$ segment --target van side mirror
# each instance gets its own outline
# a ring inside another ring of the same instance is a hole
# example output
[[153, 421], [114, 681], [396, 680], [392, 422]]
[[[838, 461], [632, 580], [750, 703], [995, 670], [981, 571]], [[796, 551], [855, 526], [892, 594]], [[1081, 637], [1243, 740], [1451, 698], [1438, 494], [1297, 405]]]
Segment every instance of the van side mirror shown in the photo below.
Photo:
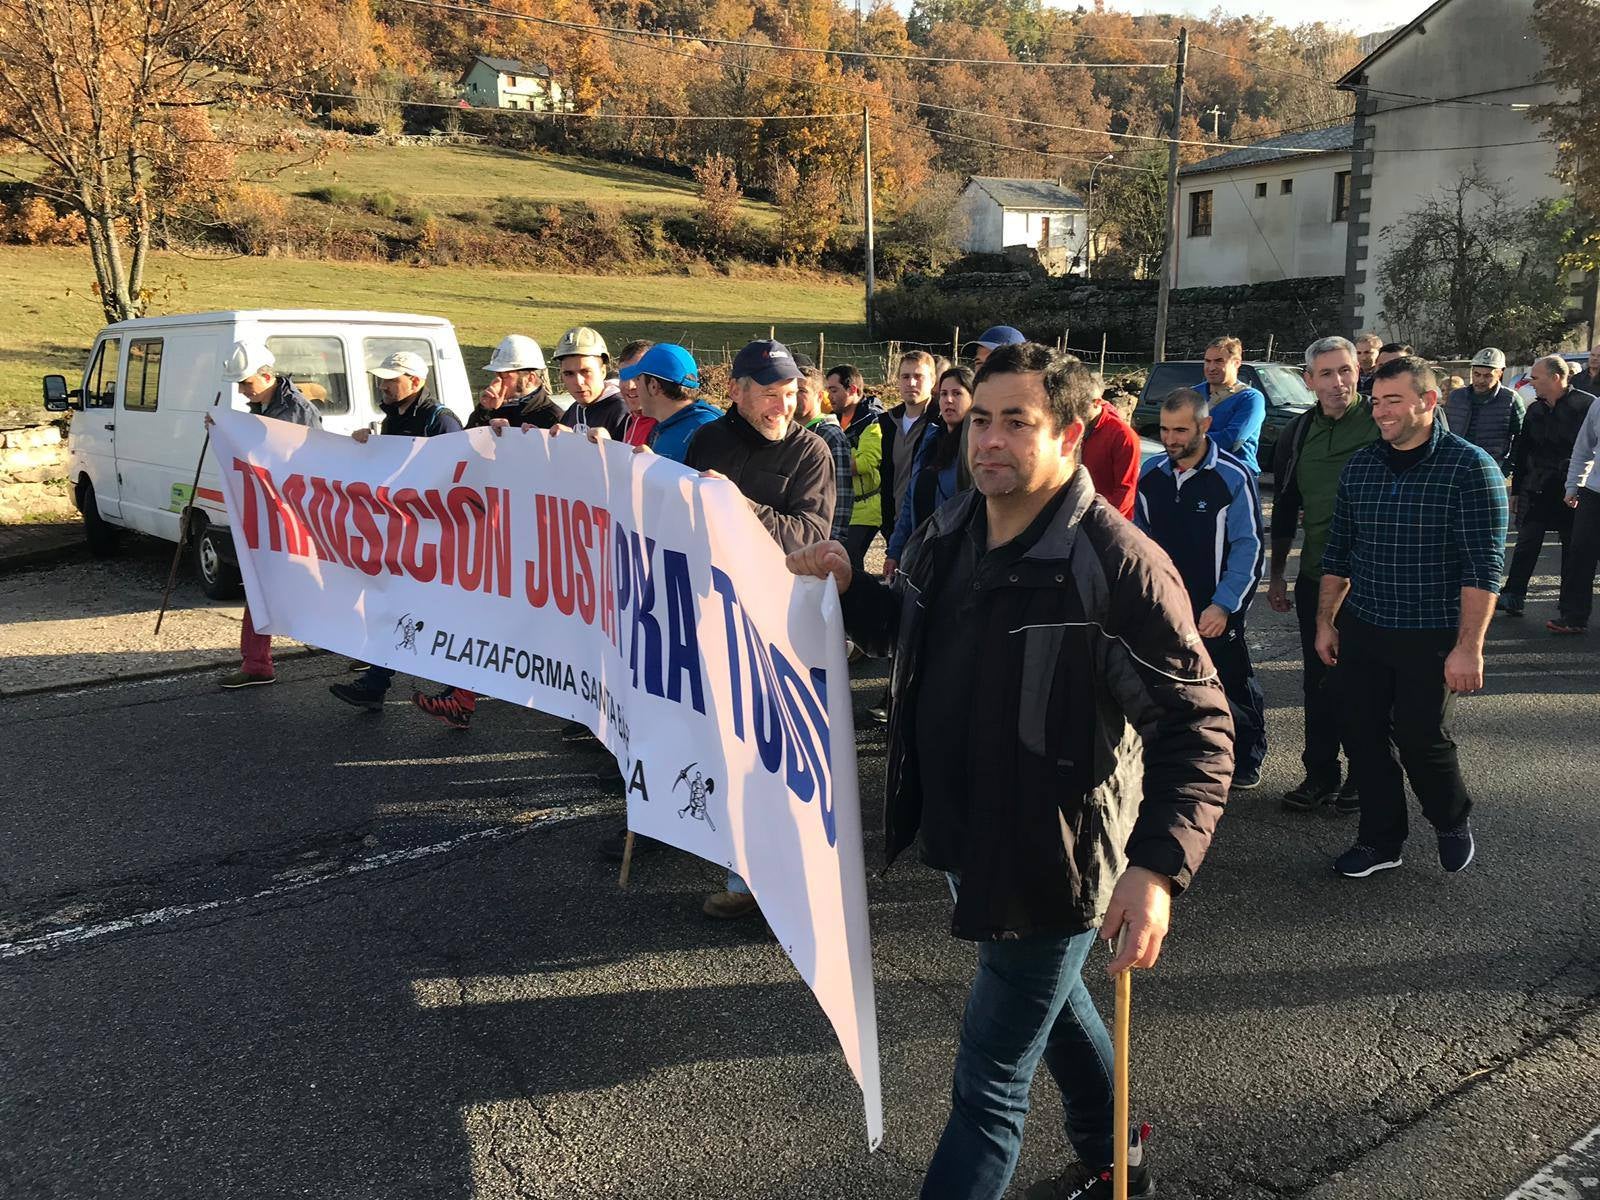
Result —
[[64, 376], [57, 374], [45, 376], [43, 380], [43, 397], [45, 410], [53, 412], [62, 412], [81, 408], [81, 394], [75, 389], [69, 392]]

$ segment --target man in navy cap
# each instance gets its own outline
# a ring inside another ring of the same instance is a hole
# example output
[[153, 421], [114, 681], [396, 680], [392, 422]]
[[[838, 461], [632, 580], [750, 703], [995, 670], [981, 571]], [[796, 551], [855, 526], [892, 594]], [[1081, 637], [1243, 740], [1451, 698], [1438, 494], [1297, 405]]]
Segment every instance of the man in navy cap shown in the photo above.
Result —
[[974, 356], [975, 366], [981, 366], [993, 351], [1003, 346], [1024, 344], [1028, 338], [1013, 326], [997, 325], [985, 330], [976, 340], [975, 344], [977, 348]]
[[[684, 460], [690, 468], [726, 477], [738, 487], [756, 515], [786, 555], [829, 538], [836, 495], [833, 456], [824, 440], [794, 420], [801, 372], [787, 347], [776, 341], [754, 341], [742, 349], [732, 362], [729, 412], [696, 432]], [[751, 916], [760, 910], [741, 877], [729, 871], [726, 890], [708, 896], [702, 910], [709, 916], [726, 919]]]

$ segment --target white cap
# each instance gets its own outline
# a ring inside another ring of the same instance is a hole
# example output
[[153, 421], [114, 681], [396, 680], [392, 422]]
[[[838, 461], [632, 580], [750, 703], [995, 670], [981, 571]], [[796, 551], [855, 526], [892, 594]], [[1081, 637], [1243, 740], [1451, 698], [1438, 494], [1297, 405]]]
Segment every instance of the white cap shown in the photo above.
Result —
[[504, 372], [522, 370], [544, 370], [546, 365], [542, 350], [537, 341], [524, 335], [510, 333], [499, 343], [484, 370], [492, 372]]
[[244, 339], [235, 342], [222, 368], [222, 377], [225, 382], [238, 383], [253, 376], [259, 372], [274, 365], [275, 357], [262, 340]]
[[393, 379], [405, 374], [421, 380], [425, 380], [429, 373], [428, 365], [419, 354], [408, 351], [398, 351], [391, 354], [380, 364], [370, 370], [371, 374], [382, 379]]

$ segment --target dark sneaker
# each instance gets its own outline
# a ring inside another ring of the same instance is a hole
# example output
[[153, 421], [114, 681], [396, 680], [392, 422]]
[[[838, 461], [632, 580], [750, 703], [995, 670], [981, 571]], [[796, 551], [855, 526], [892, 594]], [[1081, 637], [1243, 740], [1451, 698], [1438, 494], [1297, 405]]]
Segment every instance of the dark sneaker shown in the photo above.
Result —
[[1334, 868], [1337, 873], [1348, 878], [1365, 878], [1383, 870], [1401, 867], [1403, 861], [1398, 851], [1391, 854], [1386, 854], [1368, 846], [1357, 843], [1335, 860]]
[[869, 707], [868, 712], [872, 719], [879, 724], [887, 724], [890, 699], [889, 689], [885, 688], [880, 697]]
[[475, 709], [475, 696], [470, 690], [451, 688], [431, 697], [419, 692], [413, 692], [412, 702], [420, 710], [455, 728], [464, 730], [468, 728]]
[[587, 726], [579, 722], [567, 722], [561, 729], [560, 735], [562, 742], [570, 744], [580, 744], [597, 740]]
[[1231, 783], [1231, 790], [1240, 791], [1251, 790], [1259, 786], [1261, 777], [1259, 770], [1246, 769], [1235, 773]]
[[1437, 839], [1440, 864], [1446, 872], [1457, 873], [1466, 869], [1475, 857], [1475, 843], [1469, 822], [1464, 822], [1459, 826], [1450, 830], [1438, 832]]
[[1565, 636], [1585, 634], [1586, 630], [1586, 625], [1573, 623], [1561, 618], [1556, 618], [1546, 622], [1546, 630], [1553, 634]]
[[234, 689], [271, 684], [275, 682], [275, 674], [255, 674], [240, 670], [227, 675], [220, 682], [220, 686], [224, 689]]
[[385, 690], [365, 687], [359, 684], [340, 683], [332, 685], [328, 689], [332, 695], [353, 706], [371, 711], [382, 711], [386, 694]]
[[1498, 599], [1496, 607], [1498, 612], [1514, 617], [1520, 617], [1524, 615], [1524, 602], [1523, 597], [1502, 593]]
[[[602, 857], [610, 861], [621, 862], [624, 856], [625, 846], [628, 830], [624, 827], [603, 838], [599, 844], [599, 850]], [[641, 835], [635, 835], [634, 846], [634, 857], [660, 849], [663, 844], [654, 839]]]
[[1309, 777], [1298, 786], [1285, 794], [1282, 799], [1284, 807], [1299, 811], [1312, 811], [1330, 802], [1340, 789], [1338, 780], [1317, 780]]
[[[1113, 1169], [1111, 1165], [1093, 1166], [1075, 1163], [1060, 1175], [1034, 1183], [1022, 1193], [1023, 1200], [1109, 1200], [1113, 1195]], [[1141, 1161], [1138, 1165], [1130, 1165], [1128, 1175], [1128, 1197], [1146, 1199], [1156, 1195], [1155, 1182], [1148, 1161], [1148, 1124], [1140, 1129]]]
[[1360, 799], [1359, 790], [1352, 780], [1347, 780], [1340, 788], [1330, 807], [1332, 813], [1337, 816], [1346, 817], [1359, 814], [1360, 810]]

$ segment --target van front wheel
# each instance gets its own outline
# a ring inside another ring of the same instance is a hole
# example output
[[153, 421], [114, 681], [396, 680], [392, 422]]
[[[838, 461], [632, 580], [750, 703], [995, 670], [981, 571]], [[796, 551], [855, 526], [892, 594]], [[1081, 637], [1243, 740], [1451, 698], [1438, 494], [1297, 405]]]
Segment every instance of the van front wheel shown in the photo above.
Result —
[[105, 520], [99, 511], [93, 486], [86, 478], [78, 484], [77, 503], [83, 518], [86, 541], [91, 554], [97, 558], [107, 558], [117, 554], [120, 543], [122, 531]]
[[227, 534], [206, 525], [195, 537], [195, 558], [202, 589], [209, 598], [220, 600], [236, 599], [242, 593], [242, 582], [238, 567], [230, 558], [231, 548]]

